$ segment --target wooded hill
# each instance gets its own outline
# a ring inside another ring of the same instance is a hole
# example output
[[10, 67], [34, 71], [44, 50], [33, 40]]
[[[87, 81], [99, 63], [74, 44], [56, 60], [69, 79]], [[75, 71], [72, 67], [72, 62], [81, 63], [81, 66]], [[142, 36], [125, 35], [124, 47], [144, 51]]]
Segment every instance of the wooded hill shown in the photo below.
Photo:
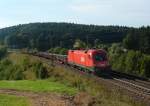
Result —
[[76, 39], [79, 39], [87, 43], [87, 42], [91, 45], [93, 45], [98, 42], [101, 43], [106, 43], [121, 42], [126, 35], [129, 30], [133, 29], [135, 28], [131, 28], [119, 26], [105, 26], [91, 25], [87, 25], [68, 23], [29, 23], [31, 24], [26, 24], [9, 27], [1, 29], [0, 30], [0, 43], [3, 44], [10, 46], [8, 47], [17, 48], [36, 48], [39, 50], [47, 50], [51, 48], [52, 47], [57, 47], [57, 46], [65, 48], [72, 48], [72, 46]]
[[[150, 77], [150, 66], [149, 68], [150, 62], [150, 27], [133, 28], [117, 26], [107, 26], [85, 25], [78, 24], [64, 23], [32, 23], [30, 24], [18, 25], [16, 26], [0, 29], [0, 41], [1, 45], [7, 46], [10, 48], [15, 48], [19, 49], [24, 48], [36, 49], [40, 51], [44, 51], [47, 50], [52, 53], [63, 54], [67, 54], [67, 50], [72, 48], [75, 47], [86, 48], [88, 43], [88, 47], [95, 48], [99, 49], [99, 48], [107, 50], [110, 60], [110, 64], [112, 65], [112, 69], [131, 74], [144, 77]], [[4, 49], [6, 48], [0, 48], [0, 59], [4, 54], [6, 50]]]

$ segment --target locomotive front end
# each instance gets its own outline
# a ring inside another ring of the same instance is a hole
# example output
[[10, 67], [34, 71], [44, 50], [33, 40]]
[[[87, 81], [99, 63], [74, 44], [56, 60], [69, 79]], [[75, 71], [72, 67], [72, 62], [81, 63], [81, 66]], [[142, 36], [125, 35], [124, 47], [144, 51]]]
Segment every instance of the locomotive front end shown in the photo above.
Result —
[[97, 50], [93, 53], [93, 57], [94, 69], [96, 73], [104, 73], [102, 72], [107, 73], [110, 71], [110, 67], [108, 59], [107, 54], [104, 50]]

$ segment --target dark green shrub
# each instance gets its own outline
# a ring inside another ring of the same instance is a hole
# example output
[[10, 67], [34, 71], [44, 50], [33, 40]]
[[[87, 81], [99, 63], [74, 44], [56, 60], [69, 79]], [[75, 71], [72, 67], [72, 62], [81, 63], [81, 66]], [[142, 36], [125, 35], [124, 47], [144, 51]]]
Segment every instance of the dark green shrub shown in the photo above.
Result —
[[11, 73], [12, 72], [8, 70], [12, 67], [12, 65], [11, 61], [7, 60], [9, 59], [3, 59], [5, 60], [1, 60], [0, 65], [0, 79], [9, 79], [9, 77]]
[[122, 55], [118, 57], [115, 59], [114, 60], [113, 65], [112, 63], [112, 68], [116, 70], [122, 71], [126, 71], [124, 69], [126, 68], [125, 59], [126, 59], [126, 55], [124, 54], [122, 54]]
[[29, 58], [24, 58], [22, 62], [22, 66], [24, 71], [28, 69], [31, 65], [30, 60], [29, 62]]
[[125, 62], [126, 68], [125, 67], [126, 72], [137, 75], [141, 74], [140, 73], [140, 67], [141, 63], [140, 63], [143, 57], [143, 56], [140, 52], [136, 51], [129, 51], [127, 54]]
[[150, 77], [150, 67], [149, 69], [150, 61], [150, 57], [149, 55], [145, 55], [139, 51], [135, 51], [131, 50], [127, 52], [118, 52], [121, 50], [117, 49], [117, 46], [116, 45], [112, 45], [114, 46], [109, 49], [110, 50], [109, 52], [110, 62], [112, 66], [112, 69], [123, 72], [130, 74], [134, 74], [134, 75], [146, 77]]
[[0, 47], [0, 59], [6, 55], [7, 51], [8, 50], [4, 47]]
[[21, 59], [18, 63], [16, 63], [8, 59], [2, 59], [0, 62], [0, 80], [15, 80], [30, 79], [37, 79], [35, 78], [39, 79], [37, 78], [41, 79], [46, 78], [48, 77], [48, 73], [46, 68], [44, 67], [42, 63], [38, 61], [34, 62], [30, 61], [31, 60], [27, 57], [24, 57], [22, 61]]
[[48, 72], [41, 62], [36, 62], [38, 63], [34, 63], [33, 67], [35, 71], [36, 77], [40, 79], [43, 79], [48, 77]]
[[15, 69], [17, 70], [14, 71], [13, 78], [15, 80], [20, 80], [24, 79], [25, 75], [24, 77], [23, 71], [20, 67], [19, 69], [16, 65]]
[[68, 50], [66, 48], [62, 48], [59, 52], [59, 54], [66, 55]]
[[140, 73], [141, 76], [149, 77], [150, 79], [150, 56], [144, 56], [144, 57], [141, 62]]
[[16, 65], [14, 65], [10, 67], [11, 68], [7, 70], [10, 72], [9, 79], [10, 80], [21, 80], [25, 78], [24, 73], [23, 75], [23, 70], [20, 66]]

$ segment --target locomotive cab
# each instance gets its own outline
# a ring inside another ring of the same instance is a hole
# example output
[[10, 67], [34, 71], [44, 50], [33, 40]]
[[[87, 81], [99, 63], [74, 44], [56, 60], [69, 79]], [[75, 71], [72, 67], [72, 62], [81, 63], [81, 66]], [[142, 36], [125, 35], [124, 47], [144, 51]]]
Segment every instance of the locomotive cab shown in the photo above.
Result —
[[105, 54], [97, 53], [94, 55], [94, 61], [97, 62], [102, 62], [107, 60], [106, 57], [106, 55]]
[[97, 72], [100, 73], [108, 71], [107, 72], [107, 74], [110, 69], [110, 66], [109, 65], [107, 56], [105, 52], [103, 51], [104, 52], [100, 51], [97, 51], [93, 53], [93, 57], [94, 69], [97, 74]]

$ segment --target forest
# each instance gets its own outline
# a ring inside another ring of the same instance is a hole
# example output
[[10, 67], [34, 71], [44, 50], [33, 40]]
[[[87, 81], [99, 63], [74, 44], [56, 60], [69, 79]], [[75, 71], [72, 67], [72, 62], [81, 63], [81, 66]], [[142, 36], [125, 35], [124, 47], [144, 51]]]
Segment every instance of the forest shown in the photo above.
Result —
[[119, 42], [123, 40], [130, 28], [121, 26], [105, 26], [89, 25], [85, 25], [69, 23], [32, 23], [30, 24], [18, 25], [16, 26], [0, 29], [0, 43], [3, 44], [4, 44], [11, 48], [35, 48], [41, 51], [44, 51], [49, 49], [50, 48], [60, 46], [58, 47], [71, 48], [77, 38], [91, 45], [95, 45], [93, 44], [97, 42], [102, 43], [108, 43]]

